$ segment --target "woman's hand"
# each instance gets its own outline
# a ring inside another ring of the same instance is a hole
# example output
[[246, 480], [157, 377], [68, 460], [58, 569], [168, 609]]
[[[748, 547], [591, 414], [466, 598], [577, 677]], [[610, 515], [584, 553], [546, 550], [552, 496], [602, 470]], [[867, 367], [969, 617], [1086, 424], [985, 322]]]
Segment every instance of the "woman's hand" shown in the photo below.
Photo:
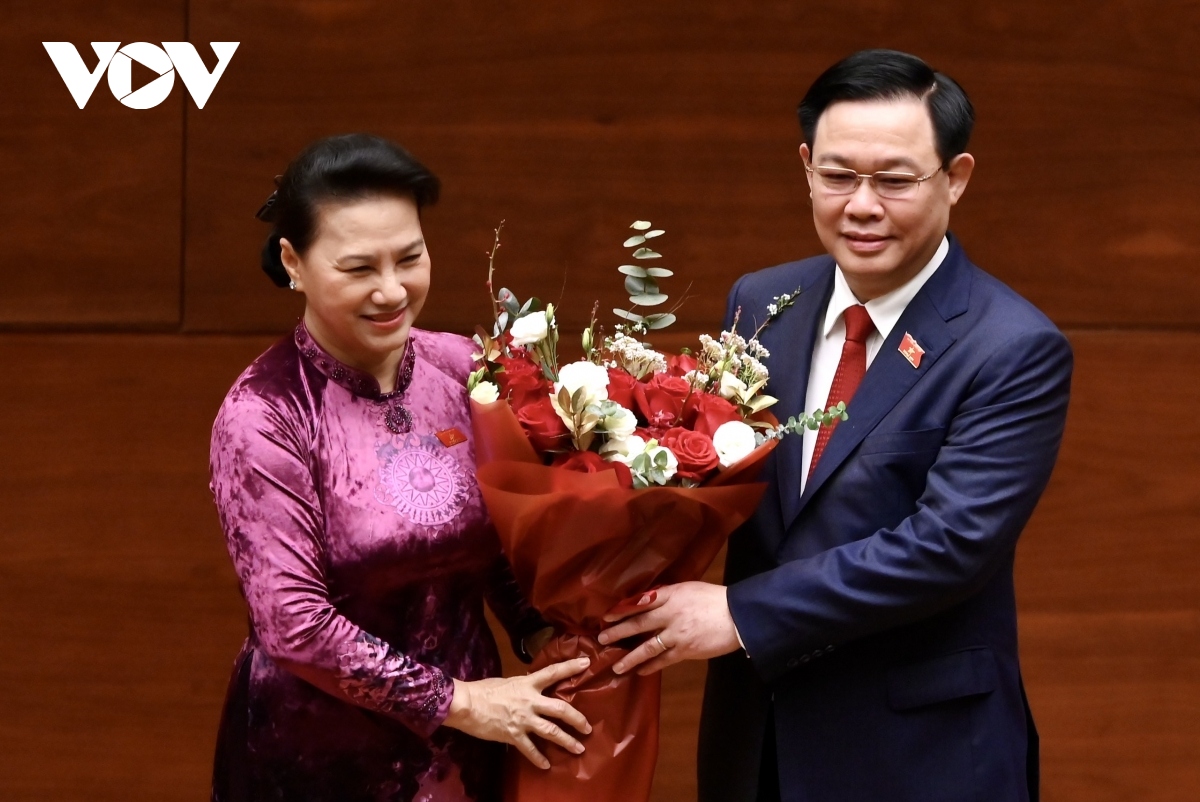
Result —
[[583, 715], [566, 702], [543, 695], [545, 689], [586, 669], [590, 661], [586, 656], [552, 665], [523, 677], [486, 679], [473, 682], [454, 680], [455, 689], [449, 712], [444, 724], [481, 739], [512, 744], [535, 765], [548, 770], [551, 764], [535, 746], [530, 735], [537, 735], [575, 754], [581, 754], [585, 749], [580, 742], [550, 719], [557, 719], [584, 734], [590, 733], [592, 728]]

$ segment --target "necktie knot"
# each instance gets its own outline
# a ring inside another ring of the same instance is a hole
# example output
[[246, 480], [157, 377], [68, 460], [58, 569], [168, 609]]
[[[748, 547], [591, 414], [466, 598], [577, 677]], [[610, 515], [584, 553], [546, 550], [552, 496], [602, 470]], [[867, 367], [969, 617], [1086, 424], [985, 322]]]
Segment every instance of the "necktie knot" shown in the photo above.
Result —
[[858, 343], [865, 343], [867, 339], [875, 329], [872, 319], [863, 305], [855, 305], [846, 309], [843, 314], [846, 326], [846, 340]]

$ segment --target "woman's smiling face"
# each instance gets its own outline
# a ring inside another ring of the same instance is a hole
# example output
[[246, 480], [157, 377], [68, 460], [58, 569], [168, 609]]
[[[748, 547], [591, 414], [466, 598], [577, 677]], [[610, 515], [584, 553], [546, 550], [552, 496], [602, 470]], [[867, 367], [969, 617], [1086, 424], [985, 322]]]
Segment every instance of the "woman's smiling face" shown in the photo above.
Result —
[[430, 282], [430, 260], [423, 237], [417, 205], [411, 197], [384, 195], [319, 205], [315, 239], [304, 254], [298, 254], [287, 239], [281, 241], [283, 262], [297, 289], [306, 295], [305, 323], [313, 337], [336, 358], [349, 365], [375, 375], [385, 392], [389, 390], [403, 346], [427, 296]]

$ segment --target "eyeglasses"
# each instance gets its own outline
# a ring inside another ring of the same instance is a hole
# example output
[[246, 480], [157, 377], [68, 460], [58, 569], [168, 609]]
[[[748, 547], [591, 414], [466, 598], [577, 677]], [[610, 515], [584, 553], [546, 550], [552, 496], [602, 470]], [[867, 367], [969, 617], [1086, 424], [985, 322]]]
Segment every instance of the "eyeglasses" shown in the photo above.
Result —
[[882, 171], [871, 174], [861, 174], [851, 169], [825, 166], [816, 167], [805, 165], [806, 171], [816, 176], [822, 189], [830, 195], [849, 195], [856, 191], [864, 179], [868, 180], [870, 187], [880, 197], [890, 199], [903, 199], [912, 197], [916, 194], [921, 183], [927, 181], [943, 169], [941, 166], [924, 176], [917, 176], [910, 173]]

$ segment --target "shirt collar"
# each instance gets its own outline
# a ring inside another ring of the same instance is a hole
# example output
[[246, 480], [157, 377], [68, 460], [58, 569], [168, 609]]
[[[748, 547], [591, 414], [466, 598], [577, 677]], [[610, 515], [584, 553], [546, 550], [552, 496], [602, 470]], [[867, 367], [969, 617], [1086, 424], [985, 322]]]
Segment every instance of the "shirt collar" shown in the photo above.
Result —
[[[887, 338], [909, 303], [944, 261], [949, 251], [949, 240], [944, 236], [932, 259], [919, 273], [897, 289], [863, 304], [877, 330], [883, 339]], [[826, 338], [830, 336], [845, 310], [860, 303], [849, 287], [841, 268], [837, 266], [835, 273], [834, 290], [828, 305], [824, 322], [823, 333]]]

